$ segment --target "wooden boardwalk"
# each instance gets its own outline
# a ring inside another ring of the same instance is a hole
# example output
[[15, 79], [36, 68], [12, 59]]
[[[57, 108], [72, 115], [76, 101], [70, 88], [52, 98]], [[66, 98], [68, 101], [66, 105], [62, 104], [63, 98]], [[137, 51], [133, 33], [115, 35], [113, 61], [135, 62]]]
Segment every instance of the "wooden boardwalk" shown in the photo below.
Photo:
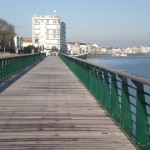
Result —
[[0, 150], [75, 150], [134, 150], [136, 149], [124, 135], [98, 104], [88, 91], [79, 81], [58, 57], [48, 57], [32, 69], [0, 94]]

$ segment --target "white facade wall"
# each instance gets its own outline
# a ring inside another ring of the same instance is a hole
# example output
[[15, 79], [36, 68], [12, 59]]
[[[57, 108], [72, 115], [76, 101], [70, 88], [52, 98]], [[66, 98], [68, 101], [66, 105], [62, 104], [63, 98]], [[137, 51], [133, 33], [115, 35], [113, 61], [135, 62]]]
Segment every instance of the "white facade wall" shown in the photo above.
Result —
[[27, 42], [23, 42], [23, 47], [27, 47], [28, 46], [33, 44], [28, 42]]
[[56, 12], [55, 11], [52, 15], [48, 16], [33, 16], [32, 19], [32, 40], [33, 44], [35, 47], [40, 46], [44, 47], [45, 50], [49, 52], [53, 47], [59, 48], [57, 49], [60, 51], [66, 51], [66, 27], [65, 23], [61, 20]]

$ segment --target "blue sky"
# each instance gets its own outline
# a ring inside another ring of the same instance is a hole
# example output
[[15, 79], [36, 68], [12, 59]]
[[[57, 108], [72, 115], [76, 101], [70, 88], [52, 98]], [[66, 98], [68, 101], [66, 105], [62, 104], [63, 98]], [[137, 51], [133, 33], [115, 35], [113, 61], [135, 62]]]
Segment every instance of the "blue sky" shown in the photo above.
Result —
[[31, 20], [33, 15], [50, 15], [55, 9], [61, 18], [61, 19], [65, 21], [67, 30], [67, 41], [76, 41], [96, 43], [100, 44], [107, 47], [111, 46], [120, 47], [137, 46], [141, 45], [150, 46], [150, 0], [24, 0], [0, 0], [1, 7], [0, 12], [0, 18], [4, 19], [15, 26], [16, 32], [18, 35], [22, 35], [25, 37], [31, 37], [32, 31], [31, 24]]

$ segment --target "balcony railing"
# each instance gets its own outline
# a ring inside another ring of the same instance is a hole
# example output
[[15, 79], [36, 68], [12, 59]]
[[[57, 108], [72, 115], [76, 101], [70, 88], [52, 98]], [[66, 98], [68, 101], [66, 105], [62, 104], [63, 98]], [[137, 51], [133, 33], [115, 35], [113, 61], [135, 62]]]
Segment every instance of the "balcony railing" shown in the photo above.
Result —
[[126, 134], [133, 143], [143, 150], [150, 150], [150, 80], [131, 74], [104, 66], [97, 66], [80, 59], [71, 57], [64, 55], [60, 55], [60, 57], [72, 71], [80, 80], [95, 97], [100, 104], [100, 105], [104, 107], [109, 114], [114, 120], [121, 128]]

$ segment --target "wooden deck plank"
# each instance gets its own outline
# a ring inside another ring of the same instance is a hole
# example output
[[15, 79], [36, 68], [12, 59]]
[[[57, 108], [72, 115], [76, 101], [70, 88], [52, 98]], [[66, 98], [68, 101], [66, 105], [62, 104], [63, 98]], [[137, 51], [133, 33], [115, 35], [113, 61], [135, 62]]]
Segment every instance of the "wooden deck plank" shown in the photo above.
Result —
[[50, 150], [48, 149], [81, 150], [128, 150], [126, 149], [134, 150], [136, 149], [127, 138], [114, 123], [97, 103], [88, 91], [79, 81], [58, 57], [47, 57], [46, 59], [32, 69], [4, 91], [0, 94], [0, 150]]

